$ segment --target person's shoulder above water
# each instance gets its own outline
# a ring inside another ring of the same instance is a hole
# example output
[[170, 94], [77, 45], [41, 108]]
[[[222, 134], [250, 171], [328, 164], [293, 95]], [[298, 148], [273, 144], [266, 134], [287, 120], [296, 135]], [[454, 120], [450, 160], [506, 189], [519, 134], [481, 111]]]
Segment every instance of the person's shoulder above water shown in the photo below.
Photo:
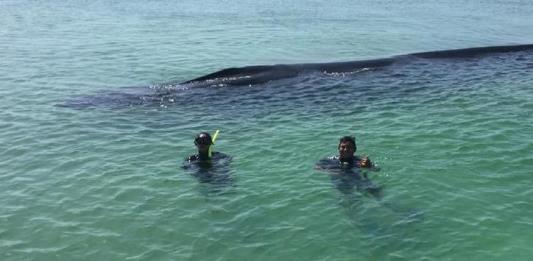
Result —
[[[222, 159], [233, 158], [229, 155], [221, 152], [215, 151], [217, 152], [212, 152], [212, 154], [210, 158], [204, 159], [206, 160], [215, 159]], [[188, 161], [192, 161], [205, 160], [198, 154], [194, 154], [189, 156], [184, 160]]]
[[190, 162], [199, 160], [200, 158], [198, 154], [194, 154], [189, 156], [186, 158], [187, 159], [185, 160]]
[[214, 152], [212, 152], [212, 158], [231, 158], [231, 156], [225, 153], [216, 151]]
[[315, 164], [315, 169], [320, 170], [326, 170], [330, 169], [337, 168], [340, 166], [340, 162], [337, 155], [334, 155], [329, 157], [321, 159]]
[[321, 159], [316, 163], [315, 168], [318, 169], [323, 169], [336, 168], [342, 166], [346, 166], [362, 168], [374, 168], [375, 166], [373, 162], [367, 157], [359, 158], [361, 157], [355, 156], [349, 160], [341, 160], [339, 156], [338, 155], [334, 155], [329, 157]]

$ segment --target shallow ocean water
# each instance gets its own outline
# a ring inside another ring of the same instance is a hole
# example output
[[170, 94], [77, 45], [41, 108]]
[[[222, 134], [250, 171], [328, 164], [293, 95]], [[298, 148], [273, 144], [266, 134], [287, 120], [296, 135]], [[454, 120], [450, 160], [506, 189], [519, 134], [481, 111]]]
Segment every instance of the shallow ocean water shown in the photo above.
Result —
[[[170, 83], [180, 82], [227, 67], [279, 63], [346, 61], [432, 50], [533, 42], [530, 16], [533, 6], [525, 1], [492, 1], [432, 4], [415, 1], [396, 3], [385, 1], [354, 3], [339, 0], [327, 4], [315, 1], [257, 3], [250, 1], [216, 1], [174, 3], [170, 1], [129, 2], [83, 1], [1, 1], [0, 6], [0, 97], [0, 134], [0, 250], [1, 260], [248, 260], [462, 260], [530, 260], [533, 252], [528, 246], [533, 221], [530, 170], [532, 165], [533, 59], [532, 51], [488, 55], [469, 59], [413, 60], [381, 69], [342, 74], [311, 73], [255, 86], [178, 89], [160, 101], [130, 106], [123, 102], [132, 93], [147, 96]], [[339, 136], [356, 135], [359, 154], [366, 154], [380, 166], [380, 171], [367, 173], [372, 181], [385, 187], [380, 201], [358, 192], [346, 196], [334, 188], [327, 174], [313, 169], [317, 160], [335, 154]], [[201, 183], [181, 168], [183, 159], [194, 152], [193, 139], [196, 132], [222, 130], [215, 149], [233, 156], [230, 186]], [[100, 99], [102, 104], [90, 107], [63, 107], [70, 99]], [[115, 100], [102, 99], [115, 92]]]

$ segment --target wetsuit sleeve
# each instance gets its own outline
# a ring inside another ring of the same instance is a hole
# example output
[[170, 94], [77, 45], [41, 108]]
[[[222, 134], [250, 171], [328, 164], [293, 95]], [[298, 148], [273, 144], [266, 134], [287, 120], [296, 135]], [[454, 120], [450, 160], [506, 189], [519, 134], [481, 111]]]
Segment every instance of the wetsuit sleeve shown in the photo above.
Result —
[[197, 160], [197, 156], [196, 155], [192, 155], [188, 157], [183, 161], [182, 168], [185, 169], [189, 169], [191, 166], [192, 162], [196, 161]]
[[220, 155], [220, 158], [230, 161], [232, 161], [233, 157], [227, 154], [219, 152], [216, 153]]
[[331, 159], [327, 158], [326, 158], [318, 161], [315, 165], [315, 169], [318, 170], [327, 170], [332, 168], [332, 164], [333, 164]]
[[222, 165], [227, 165], [231, 163], [233, 159], [232, 156], [231, 156], [227, 154], [218, 152], [217, 155], [218, 153], [217, 157], [219, 161]]

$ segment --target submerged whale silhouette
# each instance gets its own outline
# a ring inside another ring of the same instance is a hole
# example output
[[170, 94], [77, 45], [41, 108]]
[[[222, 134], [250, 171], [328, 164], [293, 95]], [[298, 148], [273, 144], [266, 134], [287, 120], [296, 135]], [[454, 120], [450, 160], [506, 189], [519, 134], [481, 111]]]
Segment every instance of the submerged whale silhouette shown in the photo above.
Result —
[[349, 73], [382, 68], [395, 64], [407, 64], [414, 61], [432, 59], [469, 59], [494, 54], [527, 51], [533, 51], [533, 44], [525, 44], [523, 45], [515, 45], [480, 47], [415, 53], [394, 56], [387, 58], [343, 62], [321, 63], [287, 64], [250, 66], [238, 68], [228, 68], [187, 81], [179, 83], [172, 83], [149, 87], [130, 87], [117, 90], [102, 91], [95, 94], [67, 99], [64, 103], [56, 106], [75, 108], [100, 107], [118, 107], [144, 105], [163, 105], [167, 99], [171, 103], [178, 98], [179, 90], [216, 86], [243, 86], [263, 84], [268, 82], [297, 76], [309, 72], [320, 72], [328, 74], [343, 73]]
[[294, 77], [304, 72], [313, 71], [318, 71], [326, 73], [342, 73], [353, 72], [362, 69], [369, 69], [385, 67], [399, 62], [415, 58], [432, 59], [449, 59], [468, 58], [497, 53], [517, 52], [522, 51], [533, 50], [533, 44], [526, 44], [522, 45], [512, 45], [481, 47], [423, 52], [400, 55], [387, 58], [353, 61], [343, 62], [321, 63], [287, 64], [250, 66], [236, 68], [228, 68], [187, 81], [180, 83], [181, 85], [204, 86], [209, 86], [222, 84], [231, 86], [252, 85], [264, 83], [269, 81], [287, 78]]

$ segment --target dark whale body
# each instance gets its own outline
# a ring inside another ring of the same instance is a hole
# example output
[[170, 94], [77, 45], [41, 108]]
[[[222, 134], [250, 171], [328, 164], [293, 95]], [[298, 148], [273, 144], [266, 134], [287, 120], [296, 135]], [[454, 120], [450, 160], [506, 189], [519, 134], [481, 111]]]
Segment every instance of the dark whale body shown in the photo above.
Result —
[[205, 86], [219, 85], [220, 84], [234, 86], [262, 84], [269, 81], [293, 77], [305, 72], [314, 71], [318, 71], [326, 73], [340, 73], [353, 72], [362, 69], [372, 69], [384, 67], [401, 62], [419, 58], [426, 59], [451, 59], [472, 58], [480, 56], [498, 53], [517, 52], [522, 51], [533, 50], [533, 44], [527, 44], [523, 45], [512, 45], [481, 47], [424, 52], [395, 56], [388, 58], [366, 60], [342, 62], [324, 63], [288, 64], [270, 65], [250, 66], [238, 68], [230, 68], [219, 71], [181, 83], [182, 85]]
[[431, 60], [440, 60], [475, 59], [485, 56], [514, 52], [533, 51], [533, 43], [523, 45], [512, 45], [481, 47], [436, 51], [414, 53], [394, 56], [387, 58], [341, 62], [265, 65], [249, 66], [238, 68], [228, 68], [187, 81], [180, 83], [172, 83], [148, 87], [133, 87], [121, 88], [117, 90], [101, 91], [91, 95], [70, 98], [58, 106], [79, 109], [91, 107], [108, 107], [112, 108], [145, 105], [163, 105], [167, 103], [172, 104], [182, 102], [187, 102], [185, 98], [180, 98], [181, 91], [185, 89], [199, 89], [203, 87], [220, 86], [242, 86], [257, 85], [277, 80], [291, 78], [303, 74], [317, 72], [329, 74], [342, 73], [354, 73], [362, 71], [381, 69], [393, 65], [397, 66], [420, 61], [429, 65]]

